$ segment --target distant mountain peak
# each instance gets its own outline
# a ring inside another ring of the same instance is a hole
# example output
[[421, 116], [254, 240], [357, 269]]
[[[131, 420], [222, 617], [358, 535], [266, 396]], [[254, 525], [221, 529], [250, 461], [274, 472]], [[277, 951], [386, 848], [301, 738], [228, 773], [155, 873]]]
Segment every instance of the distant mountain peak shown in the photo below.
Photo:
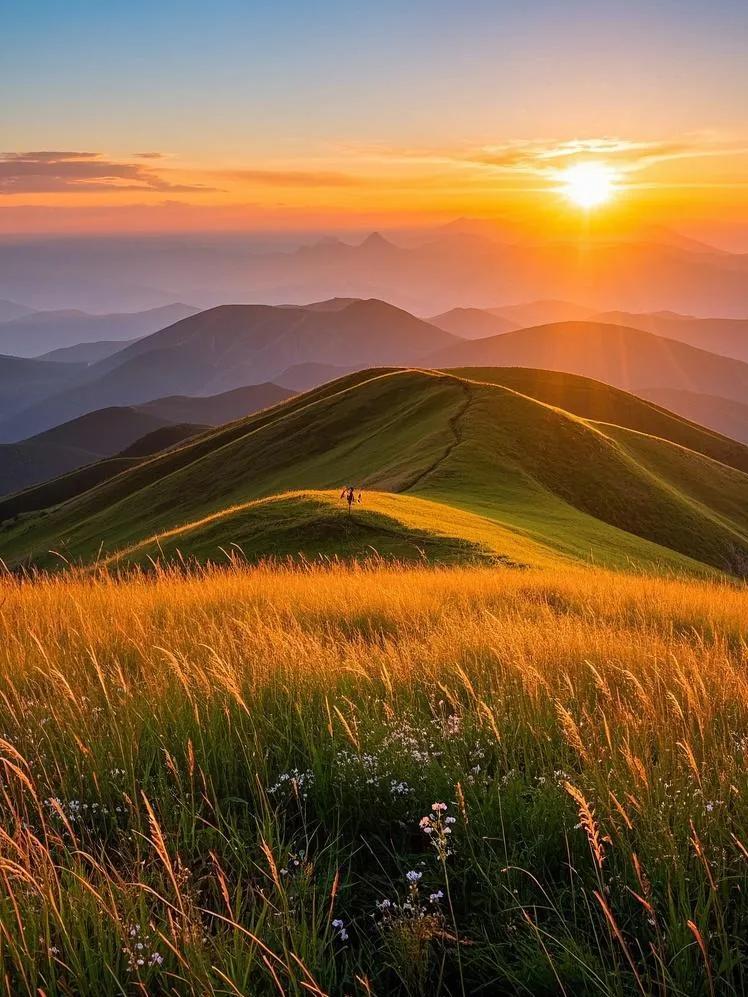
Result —
[[379, 232], [375, 231], [366, 237], [359, 245], [359, 249], [367, 250], [398, 249], [396, 245], [388, 240]]

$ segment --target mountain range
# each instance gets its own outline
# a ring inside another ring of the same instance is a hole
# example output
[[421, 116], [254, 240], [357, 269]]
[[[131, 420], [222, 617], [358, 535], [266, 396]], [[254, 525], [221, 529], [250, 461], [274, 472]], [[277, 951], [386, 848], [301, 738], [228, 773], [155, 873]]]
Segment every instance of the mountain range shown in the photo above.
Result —
[[[0, 297], [20, 301], [38, 309], [81, 308], [93, 312], [145, 310], [181, 299], [207, 307], [225, 302], [301, 303], [338, 296], [380, 298], [421, 315], [437, 314], [457, 306], [494, 307], [498, 304], [544, 299], [577, 300], [597, 312], [614, 309], [637, 313], [676, 309], [693, 315], [748, 316], [748, 256], [719, 251], [663, 230], [642, 232], [635, 238], [614, 232], [592, 237], [566, 236], [535, 243], [512, 234], [494, 235], [489, 227], [460, 225], [422, 232], [405, 246], [375, 232], [354, 244], [330, 237], [298, 248], [268, 249], [239, 234], [195, 238], [155, 237], [149, 240], [120, 238], [30, 240], [21, 244], [0, 242]], [[579, 319], [580, 315], [565, 315], [555, 320]]]

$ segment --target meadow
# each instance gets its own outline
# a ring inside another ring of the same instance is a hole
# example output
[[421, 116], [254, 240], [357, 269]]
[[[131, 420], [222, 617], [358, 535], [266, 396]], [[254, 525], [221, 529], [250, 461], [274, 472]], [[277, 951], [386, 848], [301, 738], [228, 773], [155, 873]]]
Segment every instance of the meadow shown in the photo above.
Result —
[[9, 995], [467, 995], [736, 995], [748, 992], [748, 590], [740, 583], [657, 577], [586, 568], [416, 567], [373, 561], [364, 564], [260, 565], [108, 575], [102, 571], [0, 578], [0, 949], [2, 992]]

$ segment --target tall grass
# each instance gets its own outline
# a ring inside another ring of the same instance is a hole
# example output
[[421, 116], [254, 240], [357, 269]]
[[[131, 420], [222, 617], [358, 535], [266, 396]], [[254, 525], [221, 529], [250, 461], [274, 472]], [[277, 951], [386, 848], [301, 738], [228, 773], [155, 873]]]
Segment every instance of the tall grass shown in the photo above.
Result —
[[440, 570], [335, 566], [301, 569], [273, 567], [111, 577], [75, 575], [0, 580], [0, 990], [7, 994], [469, 994], [736, 995], [748, 991], [748, 593], [745, 588], [581, 570], [535, 572], [475, 568]]

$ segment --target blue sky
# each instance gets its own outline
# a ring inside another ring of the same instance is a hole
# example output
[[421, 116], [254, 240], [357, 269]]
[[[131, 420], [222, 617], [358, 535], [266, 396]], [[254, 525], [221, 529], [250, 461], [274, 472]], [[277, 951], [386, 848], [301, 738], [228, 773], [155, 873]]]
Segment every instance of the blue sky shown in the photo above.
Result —
[[118, 151], [154, 146], [187, 152], [209, 141], [218, 156], [311, 142], [380, 141], [442, 142], [453, 136], [467, 140], [592, 132], [619, 133], [634, 126], [644, 138], [668, 130], [739, 129], [745, 124], [748, 83], [748, 5], [730, 2], [584, 3], [577, 2], [429, 4], [294, 3], [72, 3], [13, 4], [4, 12], [0, 52], [0, 84], [5, 97], [0, 114], [4, 143], [13, 148], [92, 147]]

